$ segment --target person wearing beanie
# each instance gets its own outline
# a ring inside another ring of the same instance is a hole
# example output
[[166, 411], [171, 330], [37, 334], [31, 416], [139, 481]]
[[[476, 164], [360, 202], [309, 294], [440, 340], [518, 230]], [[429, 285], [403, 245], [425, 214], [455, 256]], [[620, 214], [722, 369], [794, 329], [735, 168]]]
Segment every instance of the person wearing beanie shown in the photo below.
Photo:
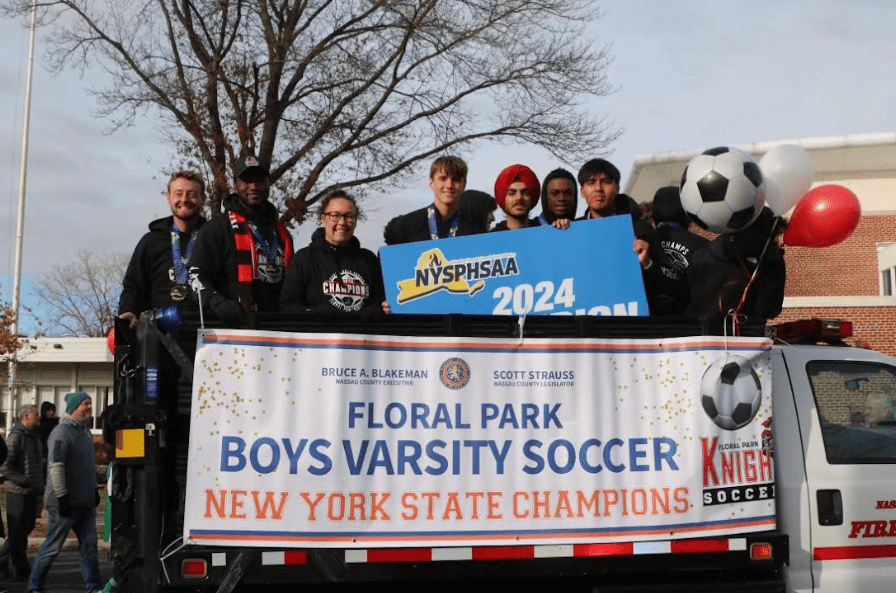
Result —
[[44, 496], [46, 506], [49, 517], [46, 538], [40, 547], [32, 567], [27, 591], [43, 591], [44, 581], [70, 530], [74, 530], [79, 542], [79, 558], [86, 591], [97, 591], [102, 590], [97, 555], [96, 508], [99, 503], [99, 495], [96, 488], [95, 454], [93, 442], [89, 427], [92, 419], [92, 399], [87, 393], [79, 392], [65, 395], [65, 414], [51, 433], [48, 442], [48, 475]]
[[687, 274], [691, 262], [696, 252], [708, 244], [710, 240], [689, 230], [690, 218], [681, 204], [678, 186], [665, 186], [656, 191], [652, 204], [652, 215], [655, 226], [654, 237], [650, 246], [650, 257], [659, 269], [654, 275], [647, 294], [650, 314], [655, 316], [676, 315], [684, 315], [690, 300], [690, 291]]
[[540, 193], [540, 184], [538, 178], [532, 170], [524, 165], [514, 164], [501, 171], [495, 182], [495, 196], [498, 205], [506, 215], [506, 220], [496, 225], [494, 231], [513, 230], [539, 226], [537, 219], [530, 219], [528, 215], [535, 205], [537, 197]]
[[542, 212], [538, 218], [539, 225], [552, 225], [559, 228], [568, 228], [570, 222], [575, 220], [577, 211], [576, 180], [575, 176], [567, 170], [562, 168], [556, 168], [545, 177], [541, 192], [541, 200]]

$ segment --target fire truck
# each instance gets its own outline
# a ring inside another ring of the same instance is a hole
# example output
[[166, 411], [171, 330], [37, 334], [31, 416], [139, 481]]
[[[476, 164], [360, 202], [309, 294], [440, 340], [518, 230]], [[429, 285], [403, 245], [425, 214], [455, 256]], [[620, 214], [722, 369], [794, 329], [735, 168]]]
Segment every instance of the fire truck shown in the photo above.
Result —
[[[112, 551], [116, 581], [128, 592], [271, 590], [387, 585], [392, 589], [446, 585], [454, 587], [560, 587], [605, 592], [714, 591], [874, 592], [892, 590], [896, 534], [896, 359], [849, 345], [850, 324], [817, 319], [775, 327], [743, 327], [738, 338], [709, 335], [697, 320], [632, 317], [393, 315], [379, 317], [252, 314], [245, 330], [233, 330], [196, 315], [167, 310], [145, 313], [135, 331], [120, 323], [115, 330], [115, 390], [103, 436], [116, 451], [111, 480]], [[468, 494], [454, 501], [430, 493], [457, 486]], [[730, 366], [748, 346], [761, 363]], [[674, 393], [656, 405], [645, 403], [662, 389]], [[278, 519], [272, 528], [254, 516]], [[377, 513], [390, 520], [370, 526]]]

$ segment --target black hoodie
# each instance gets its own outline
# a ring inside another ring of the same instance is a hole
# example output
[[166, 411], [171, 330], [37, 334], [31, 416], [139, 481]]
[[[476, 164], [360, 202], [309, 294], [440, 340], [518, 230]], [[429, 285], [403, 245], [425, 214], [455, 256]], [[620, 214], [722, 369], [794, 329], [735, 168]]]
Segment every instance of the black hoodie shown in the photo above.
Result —
[[[148, 232], [140, 239], [131, 258], [122, 283], [123, 289], [119, 300], [118, 313], [131, 312], [138, 316], [146, 310], [163, 308], [174, 303], [171, 297], [172, 288], [175, 284], [173, 265], [171, 228], [174, 223], [173, 215], [150, 222]], [[181, 253], [185, 255], [191, 233], [181, 233]], [[200, 229], [206, 219], [199, 217], [195, 229]], [[180, 306], [188, 305], [189, 301], [177, 302]]]
[[573, 192], [573, 198], [570, 205], [562, 217], [572, 221], [576, 219], [578, 197], [576, 193], [578, 185], [577, 180], [573, 174], [563, 169], [556, 169], [548, 174], [544, 180], [541, 187], [541, 202], [542, 212], [537, 219], [540, 225], [548, 225], [558, 218], [552, 214], [547, 202], [547, 191], [549, 182], [555, 179], [569, 179]]
[[669, 186], [658, 189], [654, 197], [652, 209], [655, 228], [650, 244], [650, 257], [658, 269], [651, 277], [651, 281], [648, 285], [648, 299], [651, 315], [684, 315], [690, 299], [690, 290], [688, 282], [688, 270], [696, 252], [708, 244], [709, 240], [688, 230], [689, 218], [681, 204], [678, 186]]
[[381, 311], [381, 304], [386, 299], [379, 260], [374, 253], [361, 247], [357, 238], [353, 236], [347, 244], [340, 246], [333, 245], [326, 241], [324, 228], [319, 228], [313, 233], [310, 244], [296, 253], [284, 280], [280, 301], [280, 309], [284, 312], [343, 313], [376, 313]]
[[[720, 235], [705, 248], [698, 251], [695, 255], [688, 272], [691, 296], [687, 314], [707, 320], [711, 331], [722, 332], [726, 314], [731, 310], [737, 309], [747, 323], [763, 323], [781, 313], [785, 288], [786, 275], [784, 253], [770, 237], [777, 221], [771, 210], [766, 207], [752, 224], [739, 232]], [[752, 275], [759, 268], [754, 280]]]

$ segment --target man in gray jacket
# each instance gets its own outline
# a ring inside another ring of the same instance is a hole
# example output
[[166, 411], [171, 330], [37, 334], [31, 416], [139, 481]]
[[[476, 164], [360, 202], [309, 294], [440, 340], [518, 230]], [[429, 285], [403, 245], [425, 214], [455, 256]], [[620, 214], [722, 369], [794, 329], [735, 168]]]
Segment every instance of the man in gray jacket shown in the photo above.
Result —
[[25, 404], [19, 408], [18, 422], [13, 425], [7, 437], [8, 455], [0, 470], [6, 479], [8, 536], [0, 551], [0, 576], [8, 577], [10, 560], [12, 565], [12, 576], [19, 579], [26, 579], [31, 571], [27, 556], [27, 539], [35, 525], [39, 496], [43, 493], [45, 481], [42, 454], [42, 445], [38, 431], [39, 415], [37, 405]]
[[32, 568], [27, 591], [43, 592], [43, 582], [69, 531], [73, 529], [79, 541], [79, 553], [81, 569], [85, 582], [85, 590], [89, 593], [102, 590], [97, 555], [96, 508], [100, 500], [96, 489], [95, 452], [89, 427], [92, 417], [92, 399], [85, 393], [70, 393], [65, 396], [65, 414], [48, 438], [48, 476], [45, 493], [45, 497], [49, 518], [46, 538], [39, 550]]

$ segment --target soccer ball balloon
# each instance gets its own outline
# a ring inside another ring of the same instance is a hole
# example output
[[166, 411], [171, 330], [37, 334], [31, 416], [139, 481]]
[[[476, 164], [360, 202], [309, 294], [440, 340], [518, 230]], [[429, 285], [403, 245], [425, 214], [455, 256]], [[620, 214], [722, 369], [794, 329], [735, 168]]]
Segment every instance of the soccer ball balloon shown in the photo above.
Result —
[[731, 233], [745, 228], [757, 218], [765, 203], [765, 184], [758, 163], [746, 152], [731, 147], [718, 147], [706, 151], [690, 160], [683, 173], [680, 188], [682, 206], [701, 227], [715, 233]]
[[713, 362], [704, 373], [701, 382], [701, 397], [704, 410], [712, 421], [718, 426], [726, 430], [736, 430], [750, 423], [758, 411], [761, 402], [762, 392], [759, 377], [753, 368], [750, 360], [740, 356], [728, 355]]

